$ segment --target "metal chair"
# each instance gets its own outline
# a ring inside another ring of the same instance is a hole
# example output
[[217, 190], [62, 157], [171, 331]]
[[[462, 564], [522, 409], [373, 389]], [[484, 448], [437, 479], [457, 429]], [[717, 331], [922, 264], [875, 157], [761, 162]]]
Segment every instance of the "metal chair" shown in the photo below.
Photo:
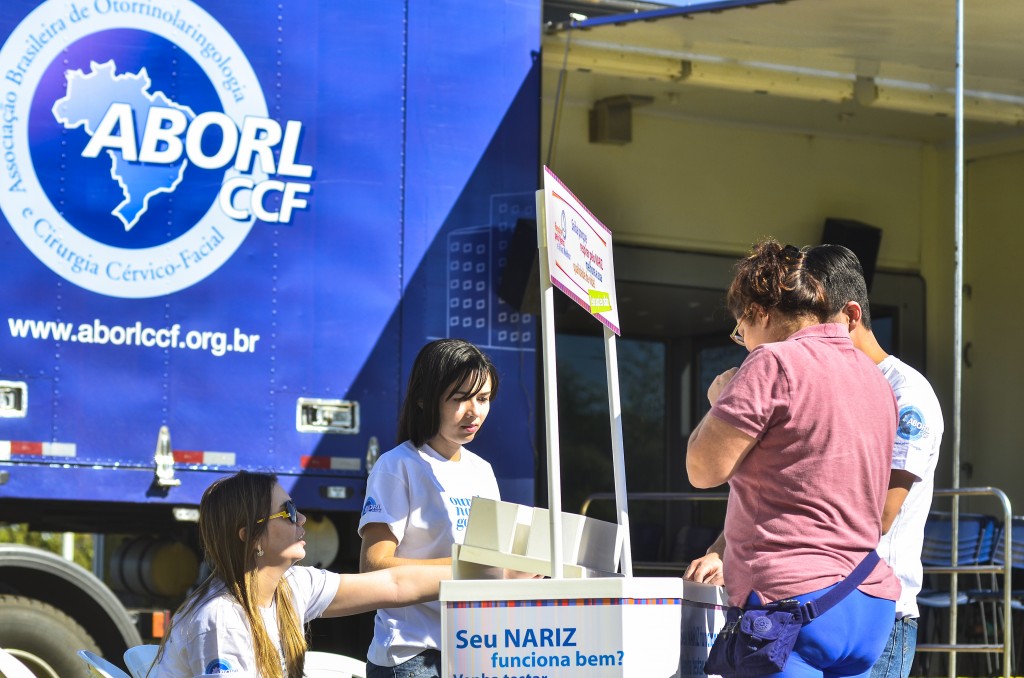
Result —
[[[997, 521], [995, 516], [960, 512], [959, 517], [959, 525], [957, 555], [958, 564], [975, 564], [979, 562], [987, 562], [993, 553]], [[952, 562], [952, 514], [947, 512], [931, 511], [926, 522], [922, 554], [922, 563], [926, 566], [949, 566]]]
[[344, 655], [333, 653], [317, 651], [308, 651], [305, 657], [304, 678], [366, 678], [366, 668], [365, 663], [357, 659]]
[[[957, 566], [973, 565], [989, 561], [993, 552], [997, 520], [989, 515], [960, 513], [957, 553]], [[950, 567], [952, 563], [953, 544], [952, 539], [952, 513], [931, 511], [926, 522], [921, 558], [924, 567]], [[919, 606], [931, 608], [949, 608], [951, 600], [949, 587], [930, 587], [922, 590], [917, 597]], [[960, 591], [957, 596], [956, 605], [963, 605], [969, 602], [967, 594]]]
[[156, 658], [157, 653], [159, 649], [159, 645], [153, 644], [145, 644], [129, 648], [124, 654], [124, 660], [129, 672], [133, 678], [146, 678], [146, 677]]
[[90, 651], [82, 649], [77, 652], [78, 656], [88, 665], [91, 674], [95, 678], [132, 678], [129, 674], [110, 662]]
[[0, 647], [0, 676], [7, 678], [35, 678], [34, 674], [22, 663], [14, 656]]
[[[1000, 567], [1010, 566], [1012, 582], [1020, 582], [1024, 576], [1024, 516], [1014, 516], [1009, 527], [1011, 539], [1011, 551], [1008, 559], [1005, 548], [1005, 525], [1000, 525], [996, 534], [991, 564]], [[992, 612], [994, 629], [998, 635], [1000, 631], [999, 624], [1003, 617], [1002, 610], [1005, 599], [1004, 594], [1006, 583], [1001, 575], [991, 574], [988, 588], [982, 587], [968, 592], [969, 599], [982, 605], [989, 604]], [[1024, 590], [1019, 584], [1013, 588], [1011, 583], [1010, 602], [1010, 609], [1018, 614], [1024, 611]], [[1013, 647], [1013, 670], [1016, 670], [1016, 657], [1020, 656], [1019, 647]], [[1015, 644], [1020, 645], [1021, 639], [1017, 638]]]
[[[990, 564], [995, 548], [998, 521], [993, 515], [960, 512], [956, 550], [958, 567], [965, 567]], [[951, 579], [955, 574], [937, 575], [933, 573], [926, 576], [926, 583], [931, 583], [918, 594], [917, 601], [922, 613], [922, 622], [925, 642], [938, 642], [940, 636], [941, 616], [937, 611], [948, 610], [954, 602], [952, 598]], [[923, 567], [948, 568], [952, 566], [954, 548], [952, 535], [953, 531], [952, 513], [931, 511], [926, 522], [921, 558]], [[959, 608], [976, 602], [959, 585], [955, 603]], [[980, 614], [985, 644], [989, 643], [985, 607], [979, 604], [977, 608]], [[981, 586], [980, 575], [975, 575], [976, 581], [975, 586]], [[991, 664], [991, 658], [986, 655], [986, 662]]]

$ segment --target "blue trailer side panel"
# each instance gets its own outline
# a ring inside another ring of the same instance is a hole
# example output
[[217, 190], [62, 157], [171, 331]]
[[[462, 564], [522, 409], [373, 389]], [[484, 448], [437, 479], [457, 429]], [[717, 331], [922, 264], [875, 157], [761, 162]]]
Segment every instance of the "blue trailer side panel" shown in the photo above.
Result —
[[[261, 2], [152, 2], [7, 0], [0, 9], [0, 134], [5, 160], [0, 182], [0, 242], [10, 285], [0, 287], [0, 379], [28, 384], [27, 416], [0, 420], [0, 463], [12, 468], [2, 498], [194, 503], [213, 474], [244, 468], [281, 472], [304, 507], [357, 510], [371, 436], [390, 448], [406, 374], [421, 344], [438, 336], [463, 336], [493, 355], [503, 376], [502, 393], [475, 448], [493, 462], [507, 497], [529, 503], [533, 498], [533, 420], [535, 319], [505, 304], [496, 293], [515, 219], [532, 216], [538, 162], [539, 2], [499, 2], [484, 15], [456, 2], [411, 3]], [[360, 403], [359, 433], [327, 435], [296, 430], [298, 398], [346, 399]], [[163, 492], [126, 491], [110, 480], [122, 472], [151, 475], [157, 431], [168, 425], [182, 486]], [[320, 486], [341, 482], [357, 490], [346, 500], [327, 500]]]
[[[410, 34], [427, 36], [410, 40], [409, 79], [408, 176], [405, 206], [407, 239], [403, 267], [411, 273], [405, 295], [403, 372], [408, 372], [417, 349], [416, 336], [458, 336], [478, 344], [493, 357], [504, 380], [491, 416], [474, 445], [489, 458], [502, 482], [503, 498], [533, 505], [533, 394], [537, 318], [510, 306], [496, 295], [516, 219], [534, 217], [534, 195], [540, 132], [536, 98], [539, 91], [539, 52], [533, 47], [540, 7], [531, 3], [507, 3], [489, 8], [488, 21], [467, 27], [465, 7], [455, 4], [445, 7], [410, 4]], [[448, 50], [432, 50], [437, 41], [453, 46]], [[437, 82], [440, 73], [447, 74], [443, 88]], [[422, 181], [429, 176], [444, 177], [439, 182]]]

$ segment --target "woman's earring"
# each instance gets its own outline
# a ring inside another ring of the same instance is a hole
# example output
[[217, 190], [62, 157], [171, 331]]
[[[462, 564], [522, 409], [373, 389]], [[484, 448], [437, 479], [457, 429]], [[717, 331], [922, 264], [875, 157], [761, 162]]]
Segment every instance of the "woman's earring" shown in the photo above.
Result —
[[257, 557], [262, 557], [264, 556], [264, 552], [261, 545], [259, 545], [258, 544], [256, 553]]

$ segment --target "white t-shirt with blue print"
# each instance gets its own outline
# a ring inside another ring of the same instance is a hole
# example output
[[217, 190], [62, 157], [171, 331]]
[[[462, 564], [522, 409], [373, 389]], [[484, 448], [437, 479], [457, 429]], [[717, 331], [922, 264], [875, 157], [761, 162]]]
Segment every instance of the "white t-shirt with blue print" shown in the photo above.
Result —
[[[359, 527], [360, 537], [366, 524], [382, 523], [387, 525], [398, 541], [395, 557], [421, 559], [452, 557], [452, 543], [463, 543], [471, 500], [475, 496], [496, 500], [500, 499], [498, 486], [491, 465], [476, 454], [462, 447], [459, 461], [450, 461], [425, 444], [418, 449], [407, 441], [379, 457], [370, 474]], [[411, 658], [426, 649], [441, 649], [440, 604], [436, 602], [378, 610], [375, 620], [374, 637], [368, 651], [368, 660], [380, 666], [394, 666]]]
[[[176, 619], [161, 659], [150, 674], [150, 678], [190, 678], [228, 674], [247, 676], [257, 676], [252, 637], [243, 609], [225, 590], [222, 584], [185, 619]], [[319, 617], [334, 599], [340, 583], [340, 575], [317, 568], [293, 566], [284, 577], [291, 587], [295, 609], [302, 617], [303, 624]], [[279, 643], [276, 602], [267, 608], [261, 608], [261, 614], [269, 636], [277, 641], [283, 669], [284, 659]]]
[[922, 587], [923, 571], [921, 560], [925, 524], [931, 507], [935, 472], [944, 426], [940, 404], [930, 384], [919, 372], [893, 356], [888, 356], [878, 365], [893, 389], [897, 402], [899, 418], [893, 449], [892, 468], [908, 471], [917, 477], [890, 529], [881, 539], [877, 551], [891, 566], [901, 582], [902, 591], [896, 607], [896, 618], [920, 617], [916, 598]]

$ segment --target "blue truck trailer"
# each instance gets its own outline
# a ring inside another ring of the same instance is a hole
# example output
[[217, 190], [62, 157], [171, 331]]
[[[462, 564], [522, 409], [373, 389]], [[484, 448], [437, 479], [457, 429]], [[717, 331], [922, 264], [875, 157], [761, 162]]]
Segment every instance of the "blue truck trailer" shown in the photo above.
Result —
[[[397, 415], [410, 363], [426, 340], [450, 335], [470, 339], [494, 357], [502, 376], [501, 395], [476, 446], [493, 464], [505, 498], [530, 505], [535, 491], [534, 423], [536, 319], [498, 296], [517, 220], [532, 219], [539, 164], [540, 0], [498, 0], [475, 12], [456, 0], [378, 2], [178, 0], [5, 0], [0, 6], [0, 237], [6, 281], [0, 295], [0, 522], [29, 524], [33, 530], [97, 534], [94, 573], [27, 546], [0, 545], [0, 646], [14, 650], [39, 675], [85, 675], [73, 652], [87, 647], [117, 660], [126, 647], [160, 634], [157, 611], [173, 609], [201, 571], [195, 533], [196, 505], [209, 482], [240, 469], [275, 472], [309, 518], [312, 561], [353, 571], [359, 550], [355, 529], [369, 466], [394, 443]], [[361, 654], [342, 630], [325, 641]]]

